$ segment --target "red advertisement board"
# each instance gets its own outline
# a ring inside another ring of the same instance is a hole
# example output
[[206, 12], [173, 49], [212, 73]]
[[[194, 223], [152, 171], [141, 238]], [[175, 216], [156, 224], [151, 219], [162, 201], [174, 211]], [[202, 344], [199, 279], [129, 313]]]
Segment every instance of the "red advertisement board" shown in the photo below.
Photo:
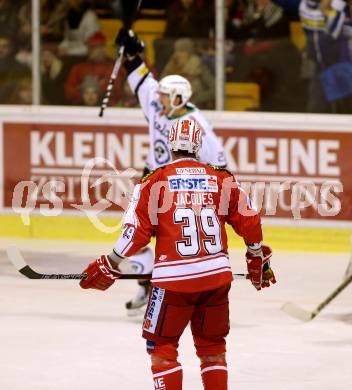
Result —
[[[76, 209], [88, 204], [93, 207], [99, 201], [107, 211], [124, 208], [124, 193], [129, 191], [133, 183], [140, 177], [149, 148], [147, 128], [142, 126], [89, 125], [46, 123], [3, 123], [4, 197], [4, 207], [13, 207], [14, 190], [21, 192], [20, 205], [24, 204], [29, 191], [33, 206], [47, 205], [49, 209], [55, 207], [55, 201], [60, 202], [65, 209]], [[289, 130], [217, 129], [217, 133], [222, 139], [227, 156], [228, 168], [233, 172], [244, 189], [248, 191], [263, 216], [275, 218], [307, 218], [352, 221], [352, 175], [352, 133], [340, 132]], [[100, 158], [87, 171], [87, 162], [96, 157]], [[35, 183], [32, 188], [18, 185], [22, 181]], [[82, 172], [85, 166], [84, 179], [82, 185]]]

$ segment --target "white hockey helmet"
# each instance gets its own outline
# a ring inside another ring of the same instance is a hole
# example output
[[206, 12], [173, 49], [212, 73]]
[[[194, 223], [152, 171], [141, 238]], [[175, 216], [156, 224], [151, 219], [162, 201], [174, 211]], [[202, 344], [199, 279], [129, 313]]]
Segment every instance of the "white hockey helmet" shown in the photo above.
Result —
[[182, 119], [175, 121], [169, 132], [168, 144], [171, 151], [185, 151], [193, 154], [197, 154], [201, 146], [202, 136], [202, 132], [200, 127], [197, 121], [189, 119]]
[[[170, 103], [173, 110], [180, 108], [186, 104], [190, 98], [192, 94], [192, 90], [190, 82], [185, 78], [181, 76], [177, 75], [170, 75], [166, 76], [159, 81], [159, 85], [158, 92], [168, 95], [170, 99]], [[181, 103], [176, 106], [175, 101], [177, 96], [181, 96]]]

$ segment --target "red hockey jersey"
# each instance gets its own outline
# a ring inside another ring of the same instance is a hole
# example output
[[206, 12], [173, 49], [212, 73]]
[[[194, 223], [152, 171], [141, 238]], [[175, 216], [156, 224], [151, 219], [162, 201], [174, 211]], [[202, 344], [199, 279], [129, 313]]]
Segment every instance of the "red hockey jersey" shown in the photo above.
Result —
[[145, 178], [135, 187], [132, 199], [125, 215], [125, 229], [115, 245], [114, 251], [121, 256], [130, 256], [149, 243], [152, 236], [156, 235], [155, 260], [152, 281], [154, 285], [174, 291], [193, 292], [213, 289], [232, 281], [232, 273], [229, 259], [225, 223], [229, 223], [238, 235], [242, 236], [247, 242], [258, 243], [262, 241], [262, 234], [260, 218], [249, 199], [232, 174], [225, 170], [220, 170], [189, 158], [183, 158], [158, 169]]

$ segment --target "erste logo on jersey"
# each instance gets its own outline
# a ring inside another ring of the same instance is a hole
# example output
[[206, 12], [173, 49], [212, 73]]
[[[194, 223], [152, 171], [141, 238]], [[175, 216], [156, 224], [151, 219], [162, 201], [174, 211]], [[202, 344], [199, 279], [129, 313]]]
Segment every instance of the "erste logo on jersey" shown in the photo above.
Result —
[[195, 174], [191, 175], [186, 175], [178, 176], [176, 175], [168, 177], [169, 188], [171, 192], [183, 191], [206, 192], [217, 192], [218, 190], [217, 177], [212, 175], [200, 175]]

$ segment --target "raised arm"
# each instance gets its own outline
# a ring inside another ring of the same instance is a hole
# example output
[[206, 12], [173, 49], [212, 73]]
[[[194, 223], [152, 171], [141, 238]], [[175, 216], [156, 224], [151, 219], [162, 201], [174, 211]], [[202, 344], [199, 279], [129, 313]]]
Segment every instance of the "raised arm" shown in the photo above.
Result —
[[119, 33], [116, 39], [117, 44], [125, 46], [124, 53], [125, 59], [123, 65], [127, 72], [129, 85], [132, 91], [137, 97], [142, 108], [144, 114], [147, 119], [149, 118], [151, 110], [153, 110], [152, 102], [155, 97], [155, 94], [158, 86], [158, 82], [154, 78], [149, 69], [140, 56], [140, 55], [144, 50], [144, 45], [143, 41], [139, 40], [137, 36], [133, 31], [122, 28]]

